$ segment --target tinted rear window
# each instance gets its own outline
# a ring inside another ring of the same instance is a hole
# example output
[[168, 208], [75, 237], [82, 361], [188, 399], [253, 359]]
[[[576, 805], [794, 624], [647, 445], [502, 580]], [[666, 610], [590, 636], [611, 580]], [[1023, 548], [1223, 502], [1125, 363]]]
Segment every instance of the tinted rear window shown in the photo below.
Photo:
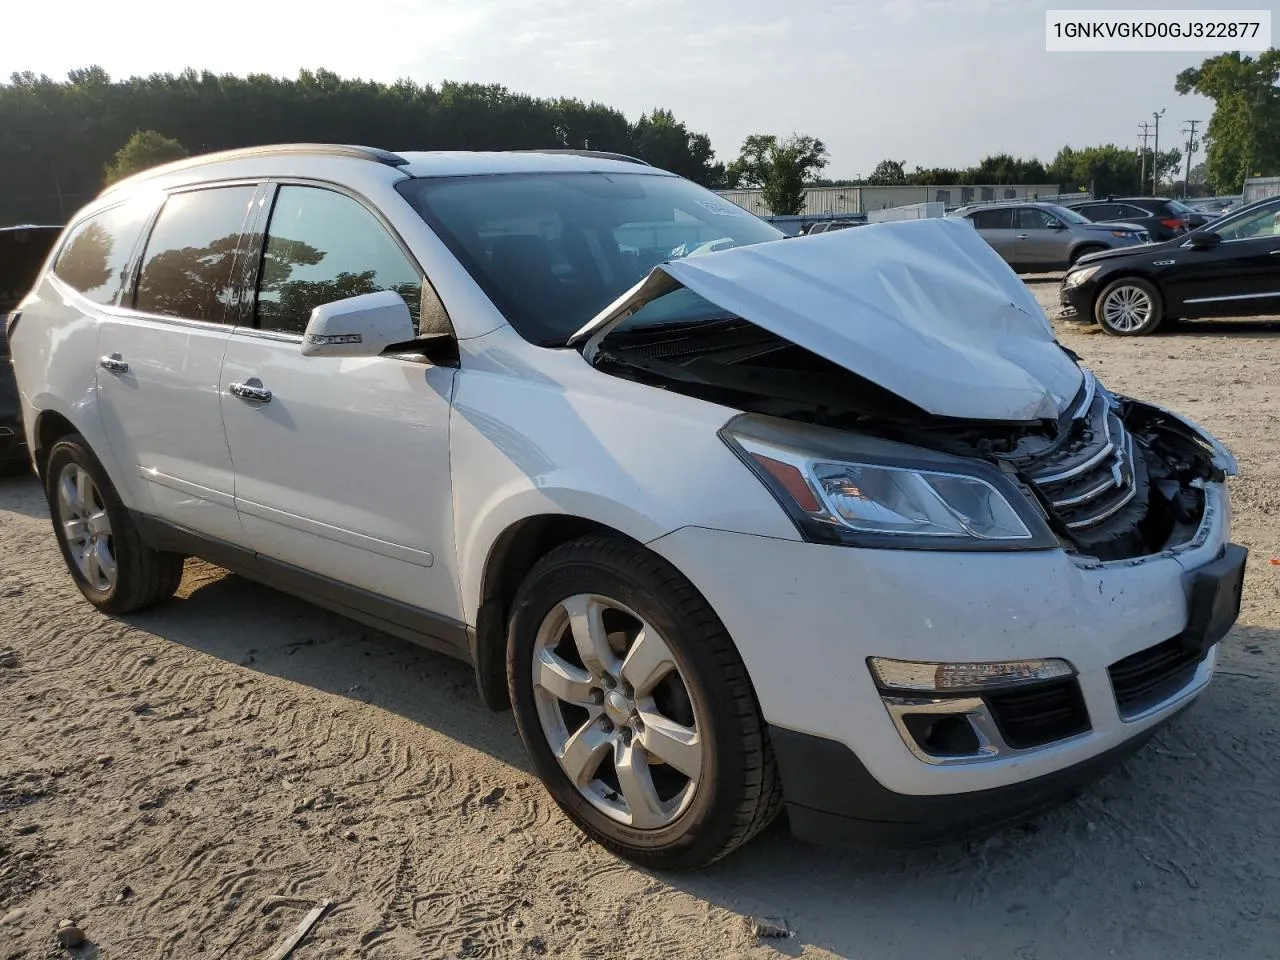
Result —
[[256, 190], [254, 185], [210, 188], [171, 195], [166, 201], [147, 243], [137, 289], [136, 309], [149, 313], [216, 322], [223, 321], [223, 308], [232, 295], [232, 268], [243, 228]]
[[48, 227], [33, 227], [13, 230], [0, 230], [0, 314], [10, 312], [26, 294], [35, 281], [40, 268], [60, 233], [60, 228]]
[[980, 230], [999, 229], [1011, 229], [1013, 225], [1013, 210], [1008, 208], [978, 211], [971, 215], [975, 227]]
[[113, 304], [125, 281], [130, 259], [146, 219], [153, 207], [135, 203], [125, 203], [93, 215], [73, 227], [54, 264], [53, 273], [91, 301], [106, 305]]

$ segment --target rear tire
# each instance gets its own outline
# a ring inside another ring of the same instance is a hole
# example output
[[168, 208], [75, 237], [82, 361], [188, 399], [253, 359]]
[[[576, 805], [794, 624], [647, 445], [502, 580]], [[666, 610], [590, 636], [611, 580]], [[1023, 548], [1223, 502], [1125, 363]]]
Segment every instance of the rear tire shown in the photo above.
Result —
[[1123, 277], [1105, 286], [1095, 300], [1094, 317], [1103, 331], [1112, 336], [1140, 336], [1152, 333], [1159, 327], [1163, 319], [1163, 301], [1157, 288], [1147, 280], [1137, 277]]
[[59, 439], [50, 450], [44, 475], [46, 495], [57, 541], [71, 576], [86, 599], [105, 612], [118, 615], [142, 609], [174, 594], [184, 572], [182, 555], [157, 551], [146, 545], [103, 468], [82, 436], [74, 434]]
[[688, 580], [656, 554], [621, 538], [590, 536], [559, 546], [536, 564], [517, 592], [508, 632], [507, 675], [517, 726], [539, 775], [560, 808], [586, 835], [621, 857], [658, 870], [701, 867], [733, 851], [769, 824], [780, 810], [781, 789], [769, 740], [744, 664], [720, 620]]

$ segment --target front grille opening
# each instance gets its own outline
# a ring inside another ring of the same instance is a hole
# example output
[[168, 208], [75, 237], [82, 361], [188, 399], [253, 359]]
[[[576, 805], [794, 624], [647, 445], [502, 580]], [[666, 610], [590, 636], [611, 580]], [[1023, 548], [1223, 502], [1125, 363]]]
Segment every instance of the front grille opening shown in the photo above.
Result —
[[1072, 677], [1064, 680], [987, 694], [985, 701], [1006, 743], [1015, 750], [1041, 746], [1084, 733], [1091, 729], [1088, 713], [1077, 680]]
[[1171, 698], [1192, 682], [1197, 668], [1206, 655], [1201, 651], [1183, 649], [1180, 638], [1175, 637], [1122, 659], [1109, 667], [1108, 672], [1121, 718], [1127, 719], [1140, 714]]
[[903, 716], [903, 723], [922, 751], [934, 757], [954, 757], [971, 756], [979, 752], [980, 743], [976, 733], [967, 717], [961, 714], [916, 713]]

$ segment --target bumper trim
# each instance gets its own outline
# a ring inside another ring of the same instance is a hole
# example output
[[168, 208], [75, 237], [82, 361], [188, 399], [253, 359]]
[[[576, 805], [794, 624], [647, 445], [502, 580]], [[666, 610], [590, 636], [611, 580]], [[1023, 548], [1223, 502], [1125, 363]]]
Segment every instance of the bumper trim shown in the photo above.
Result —
[[1130, 757], [1170, 719], [1191, 703], [1191, 699], [1166, 719], [1116, 747], [1071, 766], [1033, 779], [992, 789], [941, 795], [908, 795], [892, 792], [875, 779], [848, 746], [835, 741], [771, 725], [769, 733], [783, 783], [785, 803], [792, 833], [800, 839], [823, 844], [853, 844], [865, 846], [902, 846], [952, 841], [1026, 819], [1056, 805]]

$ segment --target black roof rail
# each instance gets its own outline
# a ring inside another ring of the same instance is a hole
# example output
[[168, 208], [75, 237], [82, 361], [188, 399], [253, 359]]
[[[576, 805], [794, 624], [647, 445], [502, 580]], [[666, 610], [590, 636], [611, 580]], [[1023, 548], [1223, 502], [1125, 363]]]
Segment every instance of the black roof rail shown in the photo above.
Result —
[[533, 153], [567, 155], [572, 155], [598, 159], [606, 159], [642, 165], [651, 166], [648, 162], [636, 157], [616, 152], [599, 151], [584, 149], [551, 148], [553, 149], [528, 149], [512, 151], [518, 153]]

